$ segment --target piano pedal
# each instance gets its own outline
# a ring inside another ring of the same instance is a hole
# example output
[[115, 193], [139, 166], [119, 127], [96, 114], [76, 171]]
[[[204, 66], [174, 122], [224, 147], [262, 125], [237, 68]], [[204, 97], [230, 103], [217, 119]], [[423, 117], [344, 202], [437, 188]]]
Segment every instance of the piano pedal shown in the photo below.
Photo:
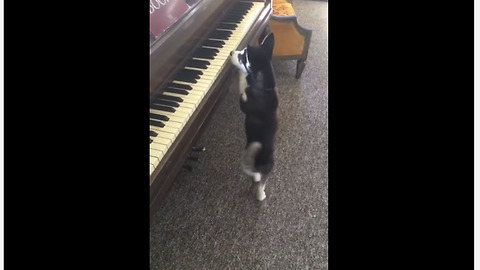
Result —
[[192, 172], [193, 168], [191, 165], [183, 165], [183, 168], [190, 172]]
[[194, 161], [198, 161], [198, 157], [192, 156], [190, 156], [186, 159]]
[[207, 149], [203, 146], [194, 146], [196, 147], [192, 147], [192, 151], [195, 152], [205, 152], [206, 150]]

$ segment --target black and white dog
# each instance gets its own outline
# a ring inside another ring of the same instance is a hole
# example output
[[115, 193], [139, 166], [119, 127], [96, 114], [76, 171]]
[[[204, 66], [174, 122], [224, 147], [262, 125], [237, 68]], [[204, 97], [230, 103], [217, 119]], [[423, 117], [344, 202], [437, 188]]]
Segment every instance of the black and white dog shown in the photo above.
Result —
[[274, 161], [274, 145], [275, 135], [277, 128], [277, 114], [278, 100], [273, 69], [271, 62], [274, 44], [274, 36], [272, 32], [261, 41], [259, 46], [248, 46], [240, 51], [234, 51], [230, 52], [232, 64], [238, 68], [239, 72], [240, 107], [242, 112], [245, 113], [246, 149], [242, 162], [243, 171], [248, 175], [252, 177], [255, 182], [259, 182], [256, 197], [258, 200], [262, 201], [266, 198], [265, 191], [267, 176], [273, 167]]

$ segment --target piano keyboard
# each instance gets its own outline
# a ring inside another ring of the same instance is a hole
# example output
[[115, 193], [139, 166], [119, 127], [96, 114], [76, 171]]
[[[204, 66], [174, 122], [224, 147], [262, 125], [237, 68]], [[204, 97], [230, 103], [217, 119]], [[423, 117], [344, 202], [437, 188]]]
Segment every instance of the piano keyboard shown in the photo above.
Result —
[[227, 62], [230, 52], [236, 49], [264, 7], [264, 2], [238, 2], [210, 35], [194, 53], [193, 58], [186, 62], [186, 66], [175, 75], [173, 81], [169, 83], [163, 93], [150, 101], [150, 175], [151, 175], [189, 119], [208, 91]]

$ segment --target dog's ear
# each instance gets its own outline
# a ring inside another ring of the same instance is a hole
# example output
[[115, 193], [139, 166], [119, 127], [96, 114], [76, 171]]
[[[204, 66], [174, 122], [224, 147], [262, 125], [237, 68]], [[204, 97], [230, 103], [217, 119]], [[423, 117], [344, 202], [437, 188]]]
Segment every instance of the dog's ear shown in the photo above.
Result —
[[270, 59], [273, 53], [274, 43], [274, 35], [273, 33], [269, 33], [264, 39], [261, 44], [262, 47], [265, 48], [268, 53], [270, 57]]

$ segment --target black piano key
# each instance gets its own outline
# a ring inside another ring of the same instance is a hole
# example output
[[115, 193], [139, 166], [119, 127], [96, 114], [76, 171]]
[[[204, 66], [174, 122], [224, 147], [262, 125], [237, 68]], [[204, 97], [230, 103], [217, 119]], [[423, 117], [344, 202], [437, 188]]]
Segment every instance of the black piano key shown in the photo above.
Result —
[[166, 100], [160, 99], [156, 99], [152, 102], [155, 104], [166, 105], [166, 106], [175, 107], [179, 107], [179, 104], [177, 102], [173, 101]]
[[159, 134], [158, 133], [152, 130], [150, 130], [150, 136], [155, 137]]
[[242, 7], [240, 8], [234, 9], [225, 16], [233, 16], [244, 15], [249, 11], [247, 10], [251, 8], [243, 7]]
[[213, 32], [209, 35], [209, 38], [216, 39], [224, 40], [228, 40], [231, 35], [231, 32], [224, 31], [218, 30]]
[[225, 44], [225, 42], [221, 40], [206, 40], [203, 44], [203, 46], [219, 48], [222, 48]]
[[246, 7], [240, 8], [236, 7], [238, 8], [236, 10], [235, 8], [230, 11], [229, 11], [228, 15], [244, 14], [248, 11], [247, 8], [249, 9], [251, 8]]
[[207, 67], [210, 63], [208, 61], [200, 60], [191, 59], [186, 62], [186, 66], [197, 68], [204, 69], [208, 68]]
[[204, 72], [196, 70], [188, 69], [184, 68], [184, 69], [179, 71], [177, 74], [181, 74], [185, 76], [190, 76], [194, 78], [199, 79], [203, 73]]
[[150, 108], [163, 111], [171, 112], [175, 112], [176, 110], [172, 107], [167, 106], [163, 105], [156, 104], [152, 104], [151, 103]]
[[204, 55], [195, 54], [193, 57], [197, 58], [204, 59], [214, 60], [215, 58], [215, 56], [211, 55], [212, 56]]
[[200, 51], [201, 49], [203, 54], [204, 53], [208, 55], [211, 55], [216, 56], [219, 52], [219, 50], [215, 48], [199, 48]]
[[254, 4], [250, 5], [246, 4], [248, 5], [238, 5], [233, 8], [225, 17], [226, 18], [232, 17], [230, 18], [232, 18], [246, 15], [253, 5]]
[[198, 70], [186, 69], [185, 70], [186, 72], [190, 72], [190, 73], [198, 75], [199, 78], [202, 74], [203, 76], [203, 71]]
[[222, 48], [225, 44], [225, 42], [220, 40], [206, 40], [203, 44], [203, 46], [213, 47], [218, 48]]
[[159, 121], [154, 120], [150, 119], [150, 125], [160, 127], [164, 127], [165, 125], [165, 124]]
[[238, 2], [236, 3], [235, 4], [234, 9], [236, 9], [240, 7], [251, 8], [253, 5], [253, 3], [249, 2]]
[[197, 79], [201, 77], [197, 74], [190, 73], [183, 70], [180, 70], [174, 75], [173, 80], [189, 82], [196, 82]]
[[248, 8], [250, 9], [253, 5], [253, 3], [249, 2], [237, 2], [235, 5], [234, 9], [240, 8], [244, 7], [242, 8]]
[[227, 15], [244, 15], [248, 13], [248, 10], [251, 8], [243, 7], [245, 8], [240, 8], [236, 10], [234, 10]]
[[212, 49], [202, 48], [198, 48], [195, 52], [196, 54], [207, 55], [214, 55], [216, 52]]
[[211, 33], [215, 33], [223, 35], [230, 37], [233, 33], [232, 31], [228, 30], [219, 30], [217, 29], [215, 30]]
[[234, 23], [239, 23], [243, 20], [243, 16], [227, 16], [221, 20], [223, 21], [221, 22]]
[[179, 97], [174, 96], [162, 95], [164, 94], [160, 95], [157, 97], [165, 100], [170, 100], [178, 102], [181, 102], [179, 103], [183, 102], [183, 99]]
[[239, 26], [236, 24], [234, 24], [221, 22], [217, 27], [219, 29], [223, 29], [234, 30]]
[[150, 138], [150, 145], [153, 141], [152, 138], [151, 140]]
[[198, 48], [195, 52], [193, 56], [193, 57], [207, 59], [211, 59], [213, 60], [217, 54], [217, 52], [212, 49], [202, 48]]
[[165, 121], [169, 121], [169, 117], [166, 117], [168, 116], [152, 113], [150, 113], [150, 118], [153, 118], [159, 120]]
[[239, 19], [225, 18], [223, 21], [223, 22], [228, 23], [234, 23], [238, 24], [241, 20]]
[[219, 49], [213, 48], [202, 48], [210, 51], [212, 51], [210, 52], [215, 54], [215, 55], [219, 53], [221, 51]]
[[192, 76], [185, 74], [179, 73], [174, 76], [173, 80], [185, 82], [196, 83], [197, 81], [197, 79]]
[[174, 82], [167, 84], [167, 88], [173, 88], [184, 89], [189, 90], [194, 89], [191, 86], [183, 84], [173, 83]]
[[222, 19], [223, 22], [225, 19], [230, 19], [228, 18], [235, 19], [239, 19], [245, 17], [246, 13], [247, 12], [240, 12], [236, 13], [232, 13], [227, 15], [223, 18]]
[[195, 73], [200, 77], [204, 74], [203, 71], [197, 70], [186, 69], [193, 73]]
[[248, 12], [251, 8], [254, 5], [250, 6], [237, 7], [231, 14], [244, 14], [248, 13]]
[[167, 87], [164, 91], [164, 92], [177, 93], [175, 94], [187, 95], [189, 94], [187, 90], [180, 89]]
[[214, 31], [218, 31], [219, 33], [223, 33], [229, 35], [227, 36], [231, 36], [234, 32], [233, 31], [235, 30], [223, 29], [217, 29]]
[[228, 40], [228, 37], [220, 34], [213, 34], [209, 36], [209, 38], [223, 40]]
[[[231, 30], [215, 30], [219, 32], [214, 33], [214, 37], [215, 36], [219, 37], [219, 39], [226, 40], [230, 39], [230, 37], [232, 34], [233, 33], [229, 31]], [[212, 38], [214, 38], [213, 36]]]

